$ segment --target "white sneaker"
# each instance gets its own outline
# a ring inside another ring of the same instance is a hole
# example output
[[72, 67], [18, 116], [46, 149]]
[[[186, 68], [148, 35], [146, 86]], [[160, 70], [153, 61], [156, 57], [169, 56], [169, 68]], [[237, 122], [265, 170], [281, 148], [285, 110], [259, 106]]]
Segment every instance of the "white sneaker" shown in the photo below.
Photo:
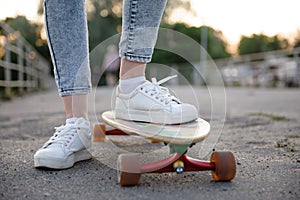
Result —
[[192, 104], [181, 103], [179, 99], [172, 95], [167, 88], [160, 86], [160, 84], [165, 82], [177, 76], [171, 76], [157, 82], [155, 78], [152, 79], [152, 83], [148, 81], [134, 89], [131, 93], [127, 94], [123, 94], [119, 92], [117, 87], [115, 114], [117, 118], [128, 120], [136, 121], [140, 121], [163, 124], [175, 124], [187, 122], [195, 120], [198, 116], [198, 112], [195, 106], [191, 105]]
[[44, 167], [56, 169], [63, 169], [72, 167], [74, 164], [76, 162], [89, 159], [92, 157], [88, 150], [91, 146], [91, 136], [90, 123], [82, 118], [80, 118], [75, 121], [75, 124], [69, 124], [65, 125], [55, 128], [56, 130], [53, 136], [35, 153], [34, 158], [34, 167]]

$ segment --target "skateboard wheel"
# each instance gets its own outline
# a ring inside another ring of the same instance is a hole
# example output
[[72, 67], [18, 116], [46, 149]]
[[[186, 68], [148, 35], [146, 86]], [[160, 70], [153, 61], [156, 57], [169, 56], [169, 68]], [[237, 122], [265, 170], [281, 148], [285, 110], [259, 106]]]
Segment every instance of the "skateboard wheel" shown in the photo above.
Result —
[[139, 154], [122, 154], [120, 155], [119, 155], [117, 164], [118, 170], [118, 181], [121, 186], [132, 186], [137, 185], [140, 183], [141, 171], [141, 164], [139, 156]]
[[212, 153], [210, 161], [214, 163], [215, 163], [215, 170], [212, 171], [212, 175], [214, 180], [217, 181], [228, 181], [232, 180], [235, 176], [236, 172], [236, 162], [234, 156], [232, 152], [225, 151], [223, 152], [214, 152]]
[[104, 142], [105, 140], [106, 134], [105, 136], [106, 129], [105, 124], [94, 124], [93, 127], [93, 141], [96, 142]]

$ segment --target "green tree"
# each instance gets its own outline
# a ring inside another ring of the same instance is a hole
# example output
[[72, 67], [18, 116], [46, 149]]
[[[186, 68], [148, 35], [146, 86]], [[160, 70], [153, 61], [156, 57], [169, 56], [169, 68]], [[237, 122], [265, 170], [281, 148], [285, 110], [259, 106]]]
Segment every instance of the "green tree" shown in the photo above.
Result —
[[[210, 27], [191, 27], [185, 24], [179, 23], [171, 25], [167, 24], [163, 24], [163, 27], [166, 28], [172, 29], [188, 36], [194, 40], [201, 45], [201, 31], [205, 28], [207, 32], [207, 52], [213, 59], [229, 57], [230, 55], [226, 49], [227, 43], [222, 39], [224, 38], [221, 32], [217, 31]], [[174, 66], [180, 66], [179, 71], [187, 80], [193, 80], [193, 72], [194, 68], [192, 64], [179, 55], [175, 54], [171, 52], [158, 49], [156, 49], [153, 55], [152, 62]], [[192, 56], [189, 61], [194, 62], [199, 62], [201, 58], [200, 56], [201, 52], [200, 47], [198, 52], [191, 52], [190, 44], [184, 43], [186, 42], [178, 41], [176, 35], [172, 36], [171, 32], [165, 39], [170, 44], [172, 44], [172, 48], [181, 50], [181, 52], [186, 52]], [[190, 60], [194, 58], [196, 60]]]
[[104, 40], [117, 33], [120, 32], [121, 26], [121, 18], [122, 2], [118, 0], [107, 1], [103, 0], [88, 0], [87, 3], [87, 15], [88, 19], [89, 39], [89, 43], [90, 49], [92, 49]]
[[296, 35], [295, 38], [293, 45], [294, 48], [300, 47], [300, 30], [298, 30]]
[[[207, 26], [197, 27], [191, 27], [185, 24], [181, 23], [177, 23], [172, 25], [164, 24], [163, 27], [172, 29], [176, 31], [180, 32], [190, 37], [200, 44], [201, 44], [201, 32], [205, 27], [207, 30], [207, 51], [210, 56], [214, 59], [230, 57], [230, 53], [227, 50], [227, 45], [229, 45], [225, 42], [224, 37], [221, 31], [217, 31], [212, 28]], [[183, 45], [185, 44], [180, 44], [178, 41], [178, 45]], [[188, 48], [187, 46], [187, 50], [188, 52]]]
[[7, 18], [3, 21], [7, 24], [12, 28], [20, 33], [25, 40], [29, 43], [43, 56], [50, 61], [50, 55], [46, 40], [42, 39], [41, 34], [42, 26], [43, 28], [42, 24], [39, 24], [31, 22], [24, 16], [18, 16], [14, 18]]
[[277, 35], [270, 37], [263, 34], [254, 34], [249, 37], [245, 36], [242, 37], [238, 46], [238, 51], [240, 55], [246, 54], [263, 52], [283, 49], [288, 47], [288, 42], [286, 39], [282, 39]]
[[[208, 31], [208, 52], [213, 59], [226, 58], [231, 56], [231, 54], [227, 51], [227, 47], [228, 45], [224, 39], [223, 33], [220, 31], [214, 30], [213, 28], [209, 27], [207, 27]], [[205, 27], [200, 27], [203, 28]]]
[[294, 48], [299, 47], [300, 47], [300, 39], [298, 39], [295, 41]]
[[25, 16], [18, 16], [15, 18], [7, 18], [3, 21], [7, 24], [12, 28], [15, 30], [19, 31], [22, 36], [34, 47], [37, 40], [39, 37], [39, 32], [41, 28], [42, 27], [38, 25], [33, 23], [30, 23]]

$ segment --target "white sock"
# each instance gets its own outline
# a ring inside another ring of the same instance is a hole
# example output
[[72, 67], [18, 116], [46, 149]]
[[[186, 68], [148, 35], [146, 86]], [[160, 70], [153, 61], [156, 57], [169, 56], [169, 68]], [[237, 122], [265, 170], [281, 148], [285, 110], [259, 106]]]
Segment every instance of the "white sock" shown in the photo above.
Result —
[[66, 124], [75, 124], [76, 119], [79, 119], [77, 118], [74, 117], [66, 119]]
[[136, 77], [128, 79], [121, 80], [120, 78], [119, 82], [119, 86], [120, 92], [126, 94], [130, 93], [137, 87], [142, 84], [146, 81], [145, 76], [140, 76]]

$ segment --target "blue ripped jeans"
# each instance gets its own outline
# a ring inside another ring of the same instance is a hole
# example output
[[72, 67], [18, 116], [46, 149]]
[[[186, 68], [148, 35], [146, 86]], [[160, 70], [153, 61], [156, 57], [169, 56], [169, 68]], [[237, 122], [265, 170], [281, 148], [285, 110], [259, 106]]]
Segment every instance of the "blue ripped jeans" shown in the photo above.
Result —
[[[87, 94], [91, 88], [91, 79], [89, 62], [88, 35], [84, 0], [45, 0], [44, 3], [46, 29], [49, 47], [54, 67], [55, 80], [60, 94], [62, 96], [77, 94]], [[138, 62], [150, 62], [155, 44], [157, 39], [157, 34], [160, 22], [167, 0], [155, 0], [154, 2], [149, 0], [124, 0], [123, 5], [122, 32], [121, 39], [119, 45], [119, 54], [122, 59]]]

